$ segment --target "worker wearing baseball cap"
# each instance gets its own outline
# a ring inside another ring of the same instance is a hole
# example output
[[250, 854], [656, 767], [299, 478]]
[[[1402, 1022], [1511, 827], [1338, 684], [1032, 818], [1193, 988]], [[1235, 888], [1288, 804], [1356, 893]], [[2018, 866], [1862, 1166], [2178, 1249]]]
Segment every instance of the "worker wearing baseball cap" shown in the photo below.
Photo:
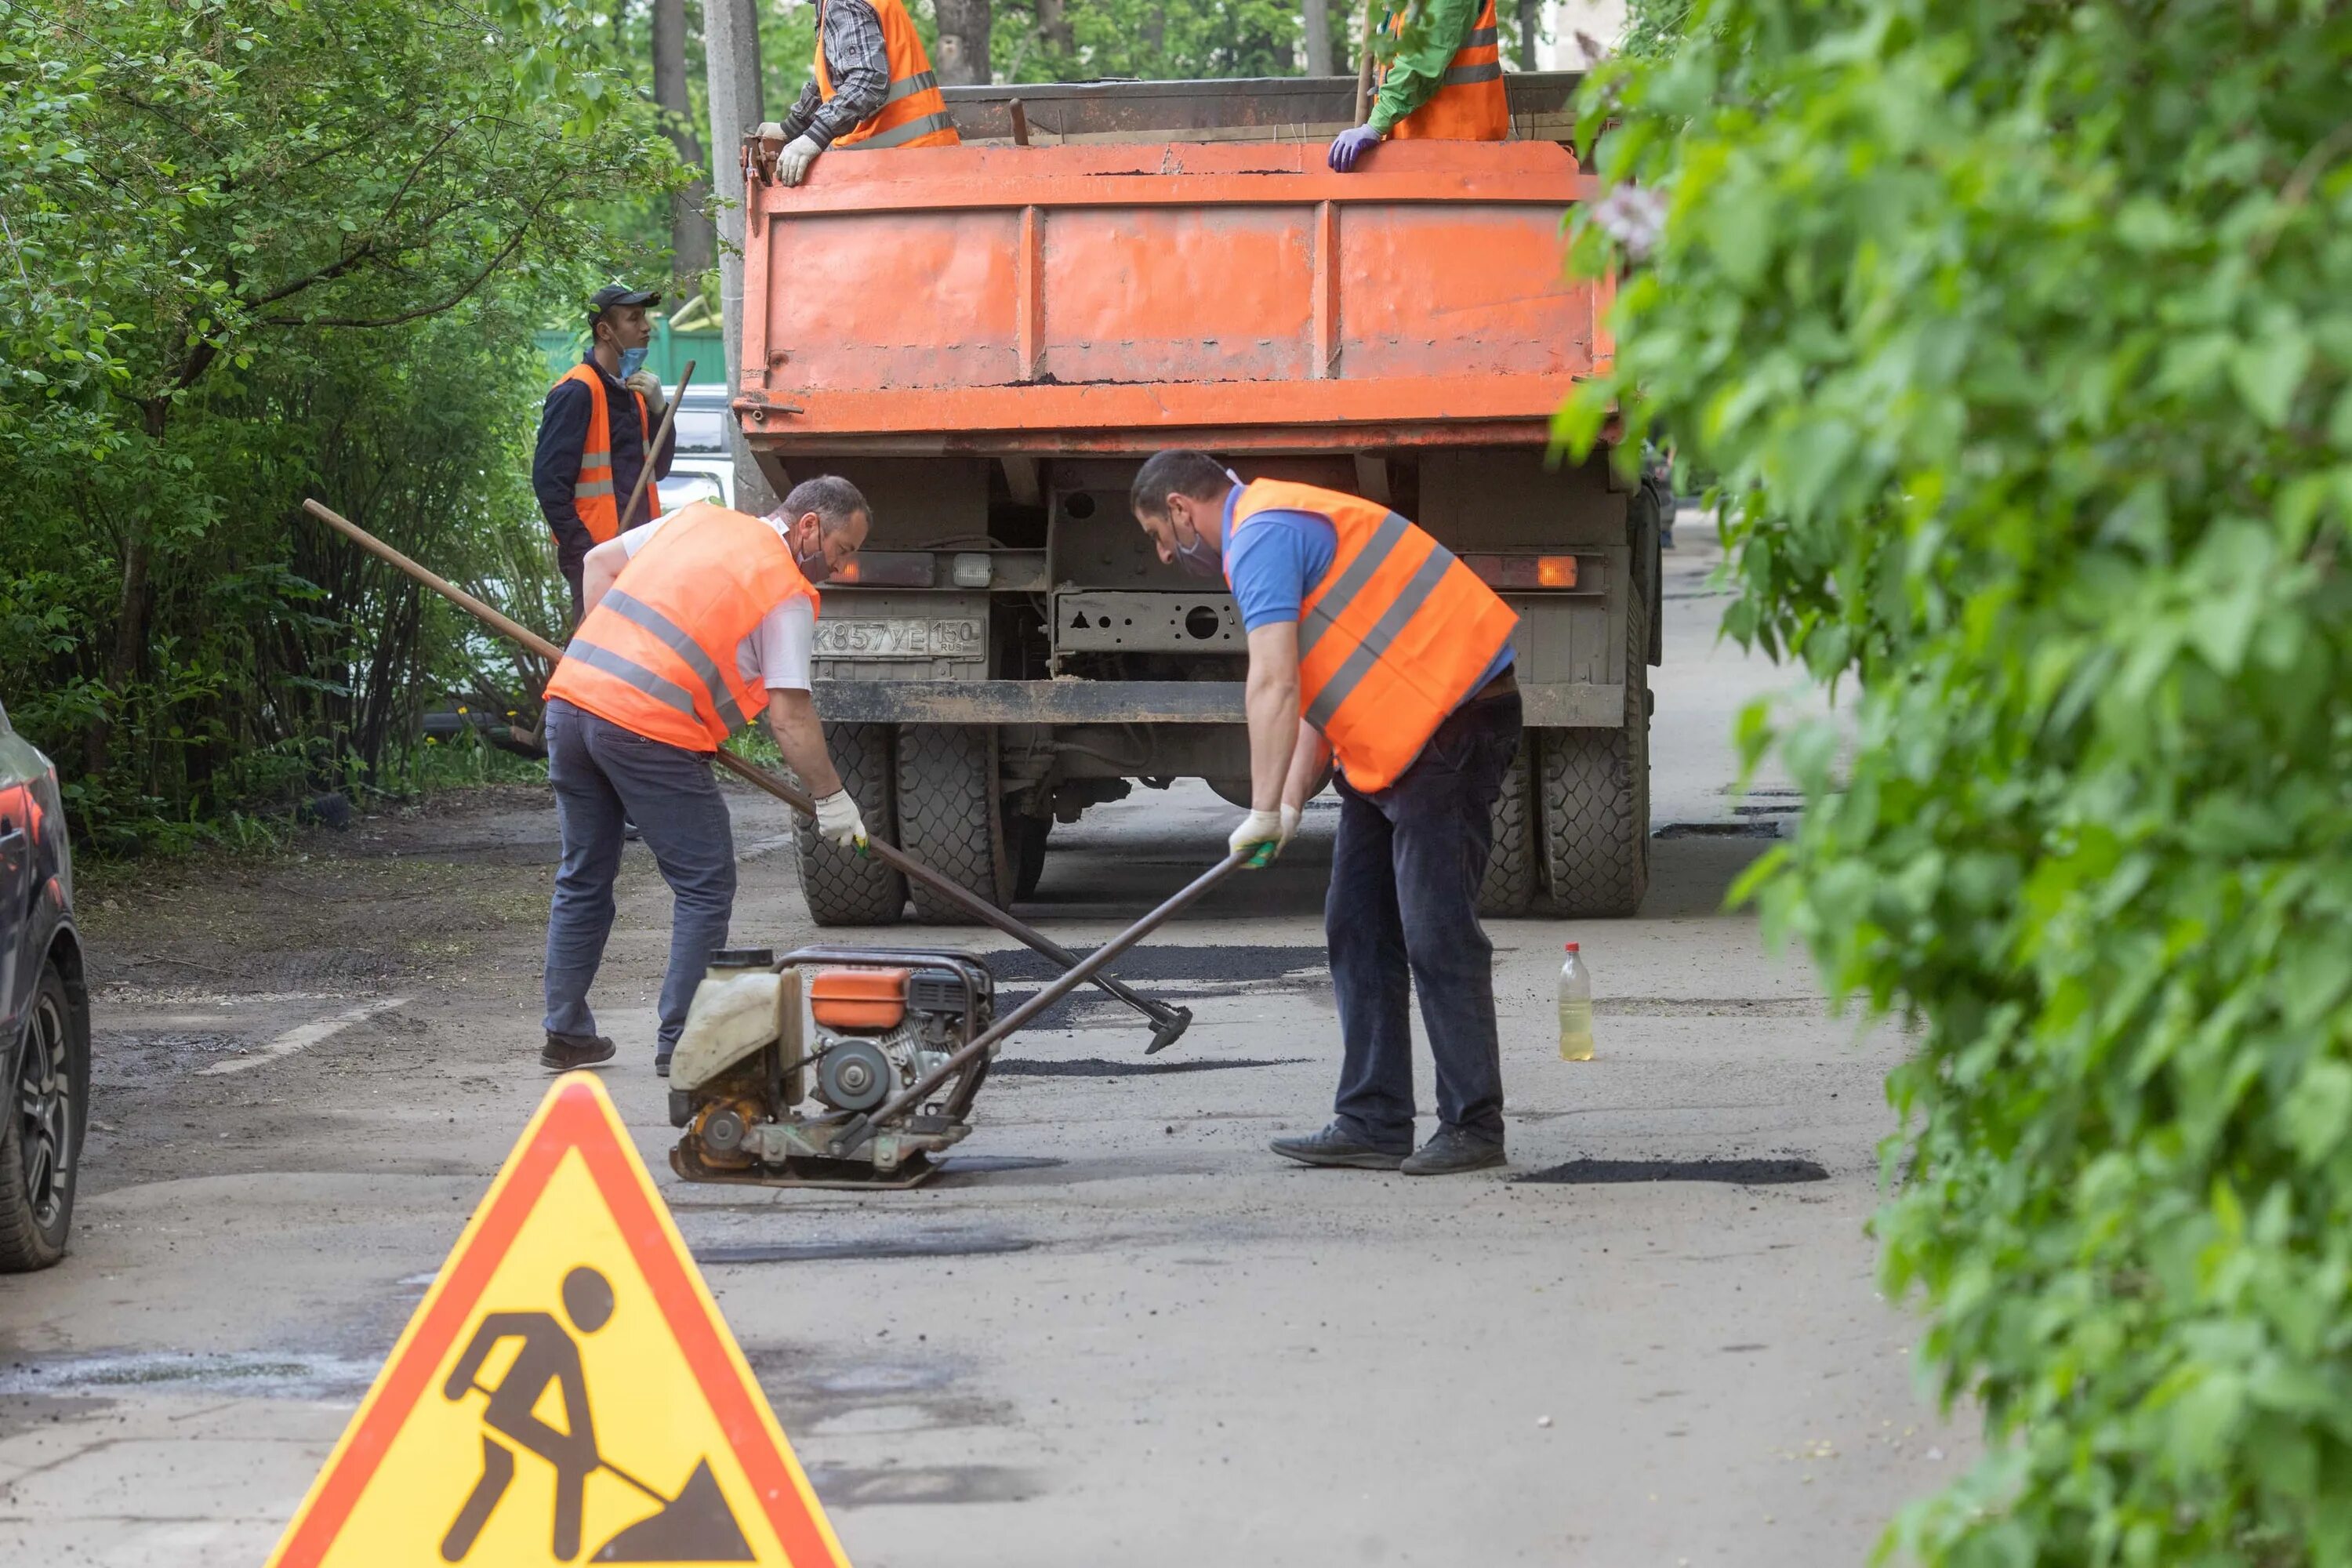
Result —
[[[595, 291], [588, 303], [591, 345], [583, 361], [554, 384], [546, 398], [533, 463], [533, 489], [557, 544], [559, 564], [570, 589], [575, 625], [584, 612], [582, 590], [583, 562], [591, 549], [660, 512], [657, 489], [649, 484], [635, 516], [619, 516], [645, 466], [649, 435], [659, 424], [665, 406], [660, 379], [643, 365], [653, 331], [648, 310], [660, 302], [660, 294], [612, 283]], [[667, 477], [675, 453], [674, 435], [653, 458], [655, 479]]]

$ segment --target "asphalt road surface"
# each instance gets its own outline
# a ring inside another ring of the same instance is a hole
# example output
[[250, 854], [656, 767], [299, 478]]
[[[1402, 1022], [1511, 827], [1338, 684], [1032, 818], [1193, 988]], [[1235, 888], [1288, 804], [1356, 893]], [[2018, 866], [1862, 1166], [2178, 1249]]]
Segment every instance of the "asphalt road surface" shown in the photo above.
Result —
[[[1780, 781], [1735, 797], [1730, 715], [1789, 677], [1714, 640], [1713, 541], [1688, 513], [1669, 578], [1668, 665], [1657, 675], [1655, 884], [1639, 920], [1495, 925], [1512, 1166], [1448, 1180], [1299, 1169], [1267, 1153], [1265, 1141], [1326, 1120], [1337, 1051], [1319, 913], [1335, 811], [1326, 799], [1277, 867], [1234, 880], [1121, 968], [1199, 1017], [1181, 1047], [1147, 1063], [1127, 1015], [1080, 1003], [1014, 1041], [982, 1096], [959, 1170], [915, 1194], [858, 1194], [686, 1186], [668, 1175], [664, 1089], [648, 1067], [667, 895], [634, 848], [600, 1004], [624, 1056], [604, 1077], [692, 1246], [717, 1258], [705, 1274], [855, 1562], [867, 1568], [1102, 1564], [1860, 1564], [1899, 1506], [1952, 1479], [1974, 1446], [1924, 1402], [1912, 1366], [1916, 1321], [1877, 1295], [1869, 1239], [1895, 1035], [1830, 1018], [1802, 957], [1774, 957], [1722, 894], [1793, 808]], [[73, 1255], [47, 1275], [0, 1280], [0, 1561], [173, 1567], [261, 1563], [547, 1082], [535, 1062], [539, 932], [554, 829], [542, 796], [514, 791], [458, 811], [365, 827], [224, 882], [111, 883], [90, 917], [102, 964], [97, 1119]], [[1200, 788], [1138, 795], [1059, 833], [1032, 914], [1071, 946], [1097, 942], [1216, 858], [1233, 812]], [[812, 938], [774, 805], [734, 796], [744, 860], [735, 940], [785, 947]], [[1558, 1060], [1551, 991], [1563, 940], [1580, 940], [1595, 975], [1598, 1059]], [[984, 952], [1010, 947], [991, 932], [933, 933]], [[1003, 960], [1008, 987], [1037, 977], [1018, 952]]]

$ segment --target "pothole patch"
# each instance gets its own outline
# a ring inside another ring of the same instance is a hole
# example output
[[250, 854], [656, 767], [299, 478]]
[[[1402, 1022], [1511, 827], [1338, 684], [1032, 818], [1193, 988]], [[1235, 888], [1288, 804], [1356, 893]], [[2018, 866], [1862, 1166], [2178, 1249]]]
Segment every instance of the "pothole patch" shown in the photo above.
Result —
[[1311, 1058], [1210, 1058], [1165, 1061], [1117, 1060], [1093, 1057], [1069, 1059], [1001, 1058], [990, 1067], [990, 1076], [1058, 1078], [1120, 1078], [1255, 1068], [1305, 1063]]
[[1747, 1186], [1803, 1184], [1828, 1180], [1829, 1171], [1816, 1161], [1797, 1157], [1676, 1160], [1575, 1160], [1514, 1178], [1517, 1183], [1537, 1184], [1614, 1184], [1674, 1182], [1707, 1182]]
[[201, 1393], [270, 1398], [320, 1399], [356, 1395], [373, 1383], [378, 1363], [340, 1356], [279, 1352], [209, 1353], [157, 1352], [83, 1354], [16, 1361], [0, 1366], [0, 1395], [116, 1396], [138, 1393]]

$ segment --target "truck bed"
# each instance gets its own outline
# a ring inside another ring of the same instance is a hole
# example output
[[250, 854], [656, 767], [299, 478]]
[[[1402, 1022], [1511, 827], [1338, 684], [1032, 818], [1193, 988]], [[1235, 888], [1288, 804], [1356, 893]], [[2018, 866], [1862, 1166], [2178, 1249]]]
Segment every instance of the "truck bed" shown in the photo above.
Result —
[[1134, 453], [1182, 442], [1224, 450], [1317, 450], [1543, 444], [1549, 417], [1573, 382], [1608, 363], [1596, 288], [1563, 277], [1561, 221], [1591, 185], [1568, 148], [1551, 142], [1387, 143], [1349, 175], [1330, 173], [1320, 142], [1173, 142], [976, 146], [828, 155], [802, 188], [753, 185], [748, 226], [742, 388], [737, 407], [751, 447], [770, 456]]

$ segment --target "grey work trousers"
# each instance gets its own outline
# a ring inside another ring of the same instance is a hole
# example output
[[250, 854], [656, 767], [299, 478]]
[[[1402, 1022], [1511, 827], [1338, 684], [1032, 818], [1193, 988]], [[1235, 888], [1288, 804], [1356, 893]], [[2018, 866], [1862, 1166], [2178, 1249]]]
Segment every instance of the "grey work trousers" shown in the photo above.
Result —
[[730, 816], [712, 774], [709, 756], [652, 740], [555, 699], [546, 705], [545, 731], [562, 844], [562, 858], [553, 890], [545, 959], [545, 1030], [584, 1037], [596, 1031], [586, 996], [597, 973], [614, 915], [614, 886], [623, 847], [625, 821], [635, 822], [674, 897], [669, 961], [659, 999], [658, 1054], [671, 1051], [681, 1031], [691, 998], [713, 952], [726, 944], [737, 880]]

